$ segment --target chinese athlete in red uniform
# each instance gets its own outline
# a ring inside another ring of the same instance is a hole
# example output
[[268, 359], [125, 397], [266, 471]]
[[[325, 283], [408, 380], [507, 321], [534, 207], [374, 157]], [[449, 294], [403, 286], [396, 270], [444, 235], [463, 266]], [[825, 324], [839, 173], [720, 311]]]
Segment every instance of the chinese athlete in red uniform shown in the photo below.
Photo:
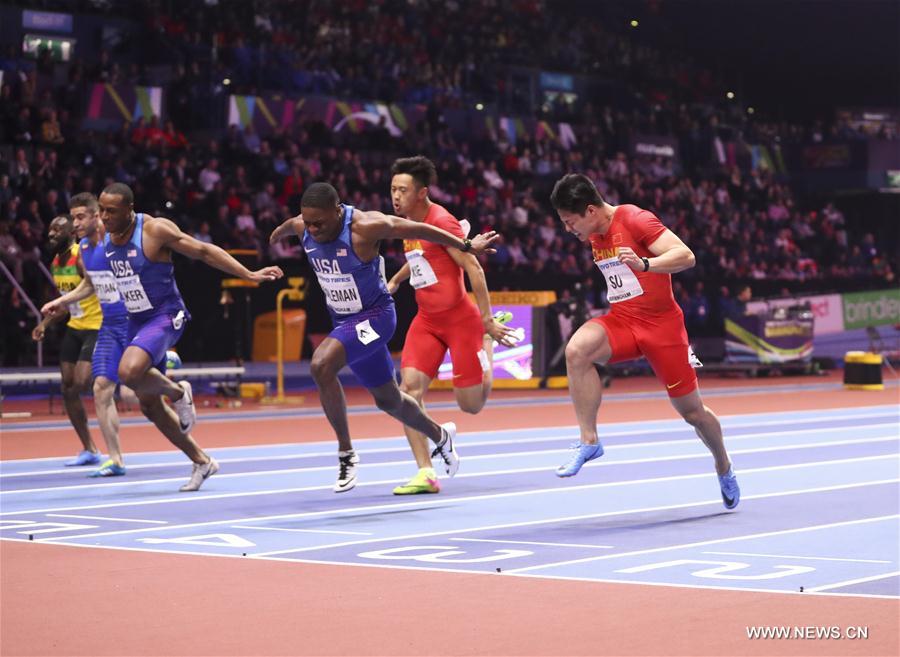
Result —
[[658, 378], [665, 386], [673, 406], [694, 429], [714, 456], [724, 505], [730, 509], [738, 505], [740, 492], [723, 440], [721, 425], [715, 415], [701, 400], [693, 367], [699, 365], [690, 348], [681, 310], [674, 300], [670, 275], [690, 268], [696, 263], [692, 251], [652, 213], [633, 205], [611, 206], [604, 201], [589, 178], [581, 174], [569, 174], [557, 181], [550, 199], [568, 231], [580, 240], [591, 243], [594, 260], [606, 279], [611, 311], [606, 315], [589, 321], [576, 331], [566, 347], [567, 375], [582, 438], [569, 462], [556, 470], [560, 477], [574, 476], [586, 462], [602, 456], [603, 448], [598, 439], [596, 421], [602, 394], [601, 382], [593, 363], [613, 363], [645, 357]]
[[[493, 319], [484, 273], [477, 259], [465, 248], [461, 250], [422, 240], [404, 240], [404, 249], [407, 262], [387, 285], [392, 294], [406, 277], [415, 289], [418, 312], [407, 333], [401, 359], [401, 389], [422, 404], [425, 392], [438, 373], [439, 367], [448, 349], [453, 363], [453, 384], [458, 404], [462, 411], [475, 414], [483, 408], [492, 386], [492, 362], [493, 340], [510, 347], [512, 330]], [[424, 156], [398, 159], [392, 167], [391, 197], [397, 214], [447, 231], [469, 243], [459, 221], [445, 209], [428, 198], [428, 186], [437, 178], [434, 164]], [[439, 487], [424, 436], [406, 426], [405, 431], [420, 470], [407, 484], [395, 488], [394, 494], [438, 493]], [[477, 303], [473, 303], [465, 291], [463, 271], [468, 275]]]

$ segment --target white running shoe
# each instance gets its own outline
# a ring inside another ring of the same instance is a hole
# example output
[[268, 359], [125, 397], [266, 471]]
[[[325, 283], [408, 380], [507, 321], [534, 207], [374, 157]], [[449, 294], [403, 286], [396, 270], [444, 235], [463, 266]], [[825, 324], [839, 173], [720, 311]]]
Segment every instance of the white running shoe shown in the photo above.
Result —
[[455, 449], [454, 440], [456, 436], [457, 430], [455, 423], [448, 422], [441, 425], [442, 433], [443, 436], [441, 442], [437, 444], [432, 452], [431, 457], [440, 456], [445, 466], [446, 473], [449, 477], [453, 477], [458, 470], [460, 460], [458, 454]]
[[353, 449], [348, 451], [339, 451], [339, 474], [333, 489], [336, 493], [348, 491], [355, 487], [357, 479], [357, 466], [359, 463], [359, 457]]
[[196, 421], [196, 411], [193, 400], [191, 383], [183, 380], [177, 383], [184, 391], [183, 397], [173, 403], [174, 408], [178, 416], [181, 432], [186, 435], [190, 432]]
[[207, 463], [203, 464], [194, 463], [190, 481], [178, 489], [183, 492], [190, 492], [199, 490], [206, 479], [218, 472], [219, 464], [214, 458], [210, 457], [210, 459]]

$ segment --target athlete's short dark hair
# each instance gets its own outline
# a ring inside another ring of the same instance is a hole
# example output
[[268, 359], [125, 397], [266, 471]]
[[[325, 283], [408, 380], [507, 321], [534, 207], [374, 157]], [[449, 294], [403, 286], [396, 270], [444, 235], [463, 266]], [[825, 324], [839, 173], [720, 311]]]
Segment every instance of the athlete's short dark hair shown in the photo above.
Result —
[[550, 197], [551, 203], [555, 209], [583, 216], [588, 205], [602, 205], [604, 201], [594, 184], [586, 175], [574, 173], [564, 176], [556, 182]]
[[71, 197], [69, 204], [69, 208], [70, 212], [73, 208], [80, 207], [86, 207], [93, 211], [98, 210], [98, 200], [91, 192], [81, 192]]
[[306, 189], [301, 198], [301, 208], [305, 207], [323, 209], [331, 209], [335, 207], [339, 204], [339, 197], [335, 188], [331, 184], [320, 182], [312, 184]]
[[134, 202], [134, 195], [132, 190], [126, 183], [117, 182], [109, 185], [101, 192], [104, 194], [121, 196], [123, 201], [126, 206], [132, 206]]
[[411, 176], [419, 188], [427, 187], [436, 183], [437, 177], [436, 167], [432, 161], [424, 156], [420, 155], [416, 156], [398, 159], [392, 164], [391, 171], [392, 176], [400, 174], [407, 174]]

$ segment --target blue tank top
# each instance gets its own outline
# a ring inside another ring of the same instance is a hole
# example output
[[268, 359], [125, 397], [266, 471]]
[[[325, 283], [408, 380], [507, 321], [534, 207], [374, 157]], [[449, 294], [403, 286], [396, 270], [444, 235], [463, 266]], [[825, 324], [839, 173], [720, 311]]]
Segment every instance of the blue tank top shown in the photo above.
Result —
[[108, 233], [104, 239], [105, 254], [126, 308], [132, 319], [142, 321], [161, 314], [176, 314], [180, 311], [184, 311], [183, 319], [190, 319], [174, 277], [174, 268], [172, 262], [154, 263], [145, 257], [142, 246], [144, 213], [137, 213], [135, 217], [135, 226], [132, 236], [126, 244], [119, 246], [112, 243]]
[[88, 238], [83, 238], [79, 244], [82, 261], [94, 287], [96, 295], [100, 303], [104, 321], [122, 319], [127, 317], [127, 311], [106, 257], [106, 246], [105, 241], [99, 241], [96, 246], [92, 246]]
[[394, 304], [393, 299], [388, 292], [382, 269], [384, 260], [379, 256], [369, 262], [362, 262], [353, 249], [351, 231], [353, 206], [343, 205], [343, 227], [338, 237], [330, 242], [319, 242], [312, 238], [308, 230], [303, 233], [302, 244], [324, 294], [328, 308], [334, 322], [338, 324], [351, 319], [364, 310]]

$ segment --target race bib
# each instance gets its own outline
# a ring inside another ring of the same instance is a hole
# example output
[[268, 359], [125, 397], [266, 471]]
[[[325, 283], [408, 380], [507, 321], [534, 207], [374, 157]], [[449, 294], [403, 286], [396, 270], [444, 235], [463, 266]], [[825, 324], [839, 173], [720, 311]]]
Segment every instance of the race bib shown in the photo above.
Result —
[[437, 277], [428, 261], [424, 256], [423, 251], [419, 249], [415, 249], [410, 251], [406, 251], [405, 255], [410, 266], [410, 282], [413, 288], [419, 289], [436, 284], [438, 281]]
[[606, 279], [607, 285], [608, 300], [611, 304], [620, 302], [643, 295], [643, 290], [633, 270], [625, 264], [620, 262], [617, 257], [596, 261], [596, 264]]
[[129, 276], [117, 277], [115, 279], [117, 288], [125, 304], [127, 310], [131, 313], [137, 313], [152, 309], [153, 307], [148, 298], [138, 275], [134, 274]]
[[96, 295], [101, 303], [106, 304], [112, 304], [121, 301], [121, 297], [116, 282], [114, 275], [109, 271], [103, 270], [88, 272], [95, 290]]
[[363, 345], [367, 345], [372, 342], [379, 339], [380, 336], [371, 325], [368, 319], [355, 325], [355, 329], [359, 340]]
[[351, 314], [359, 312], [363, 309], [360, 294], [352, 274], [333, 274], [316, 272], [317, 277], [324, 294], [328, 306], [337, 314]]
[[75, 303], [66, 304], [71, 318], [75, 319], [80, 318], [84, 316], [84, 311], [79, 302], [73, 302]]

